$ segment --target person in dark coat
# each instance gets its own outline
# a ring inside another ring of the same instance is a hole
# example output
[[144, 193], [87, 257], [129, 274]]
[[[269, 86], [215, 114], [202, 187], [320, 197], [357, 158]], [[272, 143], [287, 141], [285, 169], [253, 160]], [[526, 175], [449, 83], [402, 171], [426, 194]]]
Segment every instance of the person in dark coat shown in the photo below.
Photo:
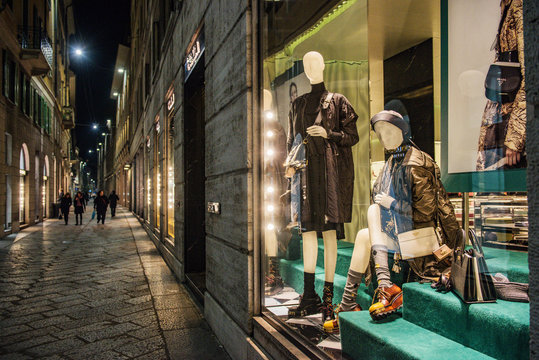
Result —
[[97, 222], [98, 224], [101, 219], [103, 225], [104, 224], [107, 208], [109, 203], [108, 198], [104, 195], [104, 191], [102, 189], [98, 194], [94, 201], [94, 209], [96, 210], [97, 214]]
[[109, 196], [108, 200], [109, 200], [111, 212], [111, 217], [114, 217], [115, 215], [116, 208], [117, 204], [117, 202], [119, 199], [119, 198], [115, 192], [114, 189]]
[[70, 207], [72, 204], [72, 199], [69, 192], [62, 197], [61, 202], [61, 210], [64, 218], [65, 224], [66, 225], [68, 225], [68, 219]]
[[[74, 201], [74, 211], [76, 218], [76, 225], [82, 225], [82, 215], [84, 212], [85, 205], [85, 201], [82, 193], [79, 190], [76, 195]], [[79, 223], [79, 219], [80, 217], [80, 221]]]

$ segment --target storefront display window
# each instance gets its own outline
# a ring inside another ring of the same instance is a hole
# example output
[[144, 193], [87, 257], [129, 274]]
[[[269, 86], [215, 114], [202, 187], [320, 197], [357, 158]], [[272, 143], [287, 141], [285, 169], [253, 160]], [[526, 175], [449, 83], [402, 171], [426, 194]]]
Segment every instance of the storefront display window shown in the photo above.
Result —
[[[442, 342], [464, 357], [519, 358], [528, 354], [529, 322], [527, 251], [528, 222], [525, 177], [525, 101], [522, 28], [522, 0], [501, 0], [501, 4], [489, 2], [411, 0], [403, 1], [346, 0], [261, 2], [261, 109], [262, 225], [263, 313], [280, 323], [287, 333], [315, 353], [335, 358], [398, 358], [411, 351], [415, 357], [436, 357], [436, 349], [427, 344]], [[499, 292], [500, 287], [509, 287], [519, 294]], [[498, 335], [482, 332], [480, 328], [495, 328]], [[477, 330], [465, 326], [477, 320]], [[520, 339], [518, 345], [504, 339]], [[474, 273], [466, 279], [465, 270]]]

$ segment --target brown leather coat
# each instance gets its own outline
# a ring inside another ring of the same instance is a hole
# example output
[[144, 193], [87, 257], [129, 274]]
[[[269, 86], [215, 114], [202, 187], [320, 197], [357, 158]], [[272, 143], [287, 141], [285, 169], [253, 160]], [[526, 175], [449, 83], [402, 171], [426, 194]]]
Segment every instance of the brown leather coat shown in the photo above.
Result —
[[[356, 124], [357, 115], [349, 102], [343, 94], [334, 93], [327, 109], [322, 109], [322, 125], [328, 133], [328, 139], [324, 139], [325, 147], [326, 177], [326, 187], [327, 221], [335, 223], [346, 223], [351, 221], [354, 175], [354, 168], [351, 147], [359, 141]], [[303, 138], [307, 137], [306, 126], [303, 122], [306, 103], [306, 95], [302, 95], [293, 102], [289, 115], [288, 149], [290, 149], [297, 133], [301, 133]], [[311, 189], [307, 188], [303, 197], [302, 216], [302, 221], [309, 221], [305, 217], [310, 213], [308, 200]], [[327, 91], [322, 94], [321, 101], [326, 98]]]
[[[412, 146], [407, 152], [403, 160], [404, 174], [398, 181], [399, 185], [394, 188], [396, 200], [391, 208], [402, 220], [397, 220], [398, 233], [410, 230], [435, 226], [437, 217], [441, 230], [442, 241], [452, 249], [461, 241], [462, 232], [455, 216], [454, 209], [445, 190], [441, 181], [439, 167], [429, 155]], [[433, 255], [410, 260], [409, 264], [416, 274], [423, 278], [437, 278], [443, 270], [448, 267], [448, 263], [438, 263]], [[374, 196], [380, 191], [378, 180], [373, 189]], [[391, 163], [390, 158], [386, 164]]]

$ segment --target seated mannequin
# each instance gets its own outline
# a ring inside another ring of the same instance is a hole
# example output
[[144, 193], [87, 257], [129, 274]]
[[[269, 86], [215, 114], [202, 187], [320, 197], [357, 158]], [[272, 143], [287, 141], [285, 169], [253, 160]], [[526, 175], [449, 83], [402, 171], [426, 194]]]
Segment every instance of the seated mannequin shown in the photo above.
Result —
[[[437, 217], [441, 230], [442, 241], [452, 249], [459, 240], [461, 233], [451, 204], [441, 182], [439, 169], [430, 156], [414, 146], [411, 140], [410, 127], [405, 118], [397, 112], [385, 110], [371, 118], [371, 124], [385, 149], [391, 155], [385, 164], [374, 186], [373, 193], [374, 203], [368, 209], [368, 229], [362, 229], [357, 234], [349, 271], [342, 301], [336, 311], [357, 311], [362, 310], [356, 302], [357, 290], [368, 269], [371, 252], [374, 260], [378, 285], [369, 311], [373, 320], [380, 320], [395, 312], [403, 306], [402, 290], [391, 282], [388, 264], [388, 251], [399, 252], [397, 234], [420, 228], [435, 226]], [[449, 264], [443, 261], [438, 263], [433, 255], [407, 261], [416, 277], [423, 279], [436, 280]], [[325, 331], [332, 332], [338, 330], [338, 321], [336, 319], [324, 322]]]

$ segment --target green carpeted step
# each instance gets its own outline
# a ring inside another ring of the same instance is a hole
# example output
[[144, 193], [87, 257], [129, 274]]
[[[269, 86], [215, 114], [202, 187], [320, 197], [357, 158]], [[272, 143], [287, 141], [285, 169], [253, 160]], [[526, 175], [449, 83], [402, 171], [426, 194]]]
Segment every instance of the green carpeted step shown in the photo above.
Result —
[[495, 303], [465, 305], [453, 292], [444, 294], [437, 292], [428, 284], [408, 283], [403, 286], [404, 295], [403, 318], [410, 322], [483, 353], [499, 359], [529, 359], [529, 326], [530, 308], [528, 303], [521, 303], [499, 300]]
[[[280, 273], [285, 283], [295, 289], [299, 294], [303, 293], [304, 280], [303, 269], [303, 263], [301, 260], [297, 261], [281, 260]], [[367, 288], [363, 282], [358, 291], [357, 301], [363, 309], [368, 308], [371, 304], [373, 289], [372, 284]], [[334, 284], [334, 303], [340, 303], [346, 282], [346, 277], [335, 273]], [[324, 270], [317, 266], [315, 273], [315, 290], [322, 298], [322, 292], [325, 280], [324, 275]]]
[[341, 333], [342, 352], [356, 359], [393, 359], [404, 360], [421, 359], [430, 360], [435, 359], [439, 360], [446, 359], [471, 359], [476, 360], [493, 358], [425, 329], [398, 317], [393, 317], [382, 323], [375, 323], [371, 318], [367, 310], [359, 312], [353, 312], [341, 313], [339, 317]]
[[510, 281], [515, 282], [529, 283], [528, 253], [503, 249], [491, 248], [483, 246], [483, 249], [488, 268], [491, 274], [501, 273], [508, 277]]

